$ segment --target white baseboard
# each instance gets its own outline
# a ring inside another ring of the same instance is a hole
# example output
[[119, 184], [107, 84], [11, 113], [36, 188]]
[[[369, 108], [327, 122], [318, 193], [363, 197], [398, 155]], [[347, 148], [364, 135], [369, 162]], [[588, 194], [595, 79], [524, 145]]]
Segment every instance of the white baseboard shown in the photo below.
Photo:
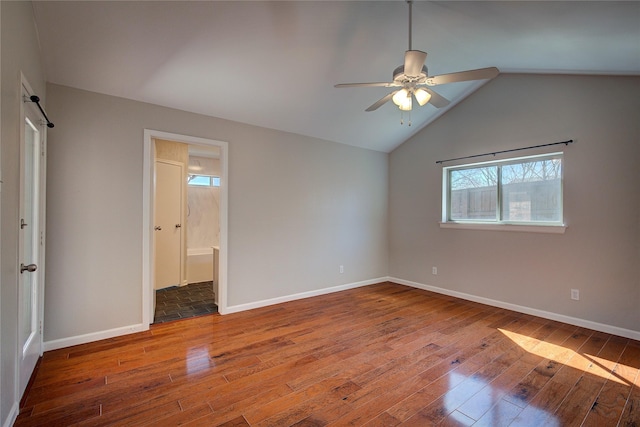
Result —
[[48, 351], [72, 346], [82, 344], [129, 334], [143, 331], [149, 329], [142, 324], [136, 324], [132, 325], [81, 335], [43, 342], [44, 351]]
[[[265, 300], [244, 304], [228, 307], [224, 314], [233, 313], [276, 304], [340, 291], [369, 285], [387, 281], [389, 277], [382, 277], [380, 278], [352, 283], [311, 291]], [[50, 341], [43, 342], [43, 351], [48, 351], [91, 342], [143, 331], [149, 329], [143, 324], [136, 324], [123, 327], [76, 336]]]
[[3, 425], [3, 427], [12, 427], [15, 422], [19, 413], [19, 402], [14, 402], [14, 403]]
[[305, 292], [285, 296], [238, 305], [232, 306], [228, 306], [224, 314], [229, 314], [272, 305], [297, 300], [341, 291], [388, 281], [389, 277], [381, 277], [379, 278], [373, 279], [326, 288]]
[[[419, 283], [394, 277], [381, 277], [363, 281], [346, 284], [259, 301], [227, 307], [224, 314], [229, 314], [272, 305], [341, 291], [370, 285], [388, 281], [416, 288], [475, 302], [565, 323], [616, 335], [640, 341], [640, 331], [636, 331], [564, 315], [478, 296]], [[144, 331], [149, 328], [143, 324], [136, 324], [123, 327], [50, 341], [43, 342], [44, 351], [48, 351], [138, 332]]]
[[640, 331], [636, 331], [573, 317], [537, 309], [477, 296], [465, 293], [459, 292], [415, 282], [393, 277], [390, 277], [386, 280], [396, 283], [458, 298], [518, 312], [582, 327], [624, 337], [636, 340], [640, 340]]

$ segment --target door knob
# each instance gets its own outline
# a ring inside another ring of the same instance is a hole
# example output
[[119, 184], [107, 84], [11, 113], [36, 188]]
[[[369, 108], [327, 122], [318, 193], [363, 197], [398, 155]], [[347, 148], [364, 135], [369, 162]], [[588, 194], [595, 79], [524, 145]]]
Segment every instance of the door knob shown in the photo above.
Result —
[[35, 272], [37, 269], [37, 265], [35, 264], [30, 264], [25, 266], [25, 265], [21, 263], [20, 268], [20, 272], [21, 274], [25, 272], [26, 271], [31, 272]]
[[163, 230], [162, 229], [161, 226], [156, 226], [155, 225], [154, 230], [159, 231]]
[[175, 228], [181, 228], [181, 224], [177, 224], [176, 223]]

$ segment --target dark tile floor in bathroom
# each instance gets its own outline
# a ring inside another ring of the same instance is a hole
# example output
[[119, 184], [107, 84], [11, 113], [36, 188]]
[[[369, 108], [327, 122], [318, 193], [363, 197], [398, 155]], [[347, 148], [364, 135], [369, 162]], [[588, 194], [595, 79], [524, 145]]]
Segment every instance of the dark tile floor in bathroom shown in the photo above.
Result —
[[209, 281], [190, 284], [181, 287], [175, 286], [156, 291], [156, 307], [154, 315], [154, 323], [159, 323], [203, 315], [217, 312], [217, 307], [214, 301], [213, 282]]

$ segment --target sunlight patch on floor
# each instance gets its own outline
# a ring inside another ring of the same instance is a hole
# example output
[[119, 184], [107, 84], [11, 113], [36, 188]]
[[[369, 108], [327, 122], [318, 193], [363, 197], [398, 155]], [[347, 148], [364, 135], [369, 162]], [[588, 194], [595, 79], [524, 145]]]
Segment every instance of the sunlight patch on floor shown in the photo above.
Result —
[[592, 355], [586, 354], [582, 354], [571, 349], [554, 344], [541, 341], [531, 337], [502, 329], [499, 329], [505, 336], [525, 350], [542, 358], [552, 360], [567, 366], [628, 386], [632, 385], [634, 378], [631, 377], [634, 370], [615, 362]]

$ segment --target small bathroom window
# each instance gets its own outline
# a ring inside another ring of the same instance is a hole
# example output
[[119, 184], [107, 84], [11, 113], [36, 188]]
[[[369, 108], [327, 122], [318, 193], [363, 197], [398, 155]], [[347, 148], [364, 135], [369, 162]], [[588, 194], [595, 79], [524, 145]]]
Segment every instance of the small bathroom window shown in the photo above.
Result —
[[201, 175], [189, 174], [187, 184], [193, 186], [208, 187], [220, 187], [220, 177], [207, 175]]

